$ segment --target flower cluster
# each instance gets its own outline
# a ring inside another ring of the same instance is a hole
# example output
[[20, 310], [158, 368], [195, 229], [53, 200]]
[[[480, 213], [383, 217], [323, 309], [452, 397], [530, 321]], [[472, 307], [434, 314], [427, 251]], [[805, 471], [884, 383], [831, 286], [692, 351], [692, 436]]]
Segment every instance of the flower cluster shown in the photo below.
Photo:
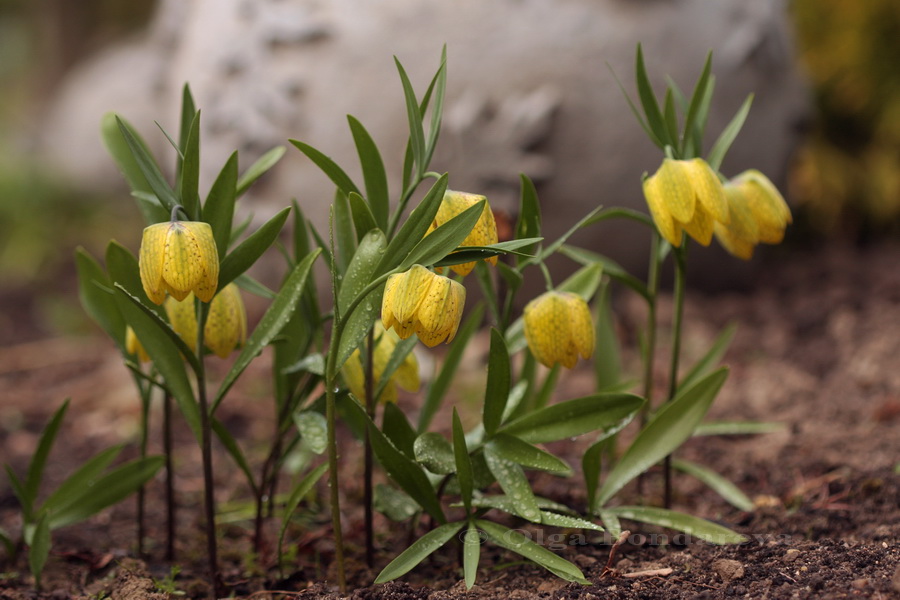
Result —
[[[396, 402], [398, 396], [397, 387], [412, 392], [418, 390], [420, 385], [419, 372], [419, 365], [414, 353], [409, 353], [397, 369], [391, 376], [380, 397], [381, 402]], [[372, 358], [372, 367], [375, 386], [381, 380], [388, 363], [400, 339], [399, 335], [394, 330], [386, 330], [381, 322], [376, 322], [374, 329], [375, 342]], [[359, 349], [356, 349], [342, 368], [342, 373], [347, 386], [356, 398], [362, 401], [365, 397], [365, 373]]]
[[643, 186], [645, 198], [660, 235], [675, 247], [680, 247], [684, 231], [704, 246], [709, 245], [714, 234], [724, 248], [737, 257], [747, 260], [751, 258], [755, 246], [759, 243], [779, 243], [783, 238], [785, 228], [791, 221], [791, 215], [786, 203], [774, 185], [760, 172], [753, 170], [747, 171], [724, 184], [708, 164], [702, 159], [678, 160], [666, 158], [655, 174], [645, 179]]

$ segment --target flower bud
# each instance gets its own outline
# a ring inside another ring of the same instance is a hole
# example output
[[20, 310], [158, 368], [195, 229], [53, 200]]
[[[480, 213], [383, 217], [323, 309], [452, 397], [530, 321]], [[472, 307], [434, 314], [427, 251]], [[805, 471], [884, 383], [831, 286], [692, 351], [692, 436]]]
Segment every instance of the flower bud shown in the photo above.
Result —
[[420, 265], [415, 265], [404, 273], [391, 275], [386, 282], [382, 304], [382, 320], [386, 329], [394, 328], [400, 338], [405, 339], [415, 333], [425, 345], [432, 347], [445, 340], [448, 344], [454, 338], [460, 322], [465, 301], [466, 291], [462, 285], [448, 278], [434, 273]]
[[[412, 392], [418, 390], [420, 383], [418, 367], [418, 361], [411, 351], [392, 375], [379, 398], [381, 402], [397, 402], [397, 386]], [[377, 321], [374, 327], [374, 335], [375, 339], [373, 355], [373, 393], [378, 386], [388, 362], [400, 338], [394, 330], [386, 330], [381, 322]], [[343, 377], [350, 391], [361, 401], [365, 398], [365, 370], [363, 366], [359, 349], [356, 349], [342, 368]]]
[[163, 304], [167, 292], [177, 300], [182, 301], [193, 291], [203, 302], [209, 302], [215, 294], [218, 283], [219, 266], [217, 249], [211, 228], [208, 223], [189, 221], [172, 221], [152, 225], [144, 229], [139, 256], [140, 274], [143, 287], [150, 300], [156, 304]]
[[730, 218], [722, 184], [709, 165], [703, 159], [679, 160], [666, 158], [655, 174], [645, 179], [643, 186], [645, 198], [659, 233], [675, 247], [681, 246], [682, 230], [706, 247], [711, 241], [715, 222], [728, 223]]
[[[243, 345], [247, 336], [247, 323], [245, 307], [236, 284], [230, 283], [212, 298], [204, 329], [204, 342], [206, 347], [221, 358], [225, 358], [235, 349]], [[170, 296], [165, 302], [165, 310], [174, 331], [196, 352], [197, 326], [193, 295], [189, 294], [182, 302]]]
[[731, 218], [728, 224], [717, 223], [715, 227], [715, 235], [722, 246], [734, 256], [746, 260], [751, 259], [757, 243], [775, 244], [780, 243], [783, 239], [786, 226], [792, 222], [792, 217], [787, 204], [777, 189], [765, 175], [755, 170], [748, 170], [727, 182], [724, 187]]
[[579, 355], [586, 360], [593, 354], [595, 343], [595, 332], [588, 304], [579, 295], [569, 292], [549, 291], [529, 302], [524, 309], [524, 331], [527, 343], [533, 355], [542, 364], [550, 368], [557, 362], [570, 369], [575, 366]]
[[[448, 190], [445, 194], [434, 220], [428, 231], [430, 233], [482, 200], [486, 200], [486, 196]], [[465, 246], [487, 246], [498, 242], [497, 228], [494, 216], [489, 205], [486, 201], [483, 211], [472, 230], [460, 245]], [[476, 264], [474, 261], [450, 266], [451, 270], [460, 275], [465, 276], [473, 270]], [[497, 256], [493, 256], [485, 260], [494, 266], [497, 262]]]

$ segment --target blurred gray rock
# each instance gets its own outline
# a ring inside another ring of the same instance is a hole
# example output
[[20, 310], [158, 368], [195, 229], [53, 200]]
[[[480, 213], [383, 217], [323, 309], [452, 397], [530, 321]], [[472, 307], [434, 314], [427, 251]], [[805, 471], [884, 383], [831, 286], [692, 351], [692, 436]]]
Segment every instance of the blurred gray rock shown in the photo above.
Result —
[[[635, 45], [642, 41], [650, 75], [661, 90], [667, 74], [688, 94], [711, 48], [717, 82], [709, 133], [718, 134], [750, 92], [756, 93], [749, 120], [722, 169], [729, 176], [752, 165], [780, 182], [806, 110], [806, 92], [794, 64], [783, 0], [456, 0], [448, 3], [435, 0], [162, 0], [155, 19], [141, 38], [107, 50], [79, 68], [63, 83], [46, 121], [43, 139], [51, 160], [86, 187], [115, 185], [119, 179], [98, 138], [100, 115], [111, 109], [127, 117], [159, 152], [168, 147], [152, 120], [176, 132], [181, 85], [188, 81], [203, 115], [203, 187], [208, 186], [231, 151], [239, 148], [243, 169], [269, 148], [297, 137], [335, 158], [352, 175], [358, 175], [357, 158], [344, 115], [359, 117], [378, 143], [393, 179], [392, 196], [396, 196], [407, 128], [402, 91], [391, 55], [399, 57], [420, 95], [437, 68], [442, 44], [447, 43], [449, 72], [446, 113], [434, 169], [449, 172], [451, 188], [488, 194], [494, 208], [512, 213], [517, 205], [519, 172], [527, 173], [539, 186], [547, 237], [555, 237], [597, 204], [644, 208], [639, 176], [658, 167], [661, 157], [639, 128], [610, 70], [615, 72], [632, 95]], [[333, 189], [329, 181], [301, 154], [293, 149], [251, 195], [254, 210], [275, 209], [295, 196], [319, 225], [324, 224]], [[640, 270], [644, 264], [646, 236], [633, 226], [597, 226], [577, 239]]]

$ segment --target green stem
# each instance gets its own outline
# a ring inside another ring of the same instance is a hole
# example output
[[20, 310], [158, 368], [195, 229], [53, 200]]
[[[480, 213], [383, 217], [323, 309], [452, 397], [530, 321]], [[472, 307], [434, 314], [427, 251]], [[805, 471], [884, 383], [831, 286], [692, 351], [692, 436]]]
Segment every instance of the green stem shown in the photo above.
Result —
[[203, 354], [204, 342], [204, 331], [209, 305], [196, 298], [197, 334], [197, 351], [199, 367], [197, 374], [198, 399], [201, 422], [201, 449], [204, 485], [204, 492], [205, 524], [207, 543], [208, 565], [212, 587], [212, 598], [219, 598], [223, 596], [218, 567], [215, 522], [215, 511], [213, 471], [211, 444], [212, 432], [205, 377], [205, 367]]
[[549, 270], [544, 262], [542, 261], [537, 263], [544, 277], [547, 291], [551, 291], [554, 289], [552, 279]]
[[[673, 318], [672, 345], [669, 385], [667, 401], [671, 401], [677, 393], [680, 352], [686, 279], [687, 240], [686, 237], [681, 248], [676, 248], [674, 253], [675, 263], [674, 310]], [[664, 459], [664, 504], [665, 508], [670, 508], [672, 503], [672, 477], [671, 454]]]
[[640, 416], [640, 423], [642, 428], [646, 424], [649, 412], [652, 407], [653, 386], [653, 375], [655, 360], [657, 324], [657, 302], [661, 265], [659, 258], [660, 235], [654, 230], [652, 236], [650, 262], [648, 270], [648, 283], [647, 287], [648, 295], [648, 306], [646, 330], [646, 342], [644, 350], [644, 386], [643, 391], [646, 402]]
[[336, 436], [336, 395], [335, 391], [336, 379], [335, 366], [341, 330], [340, 323], [335, 320], [332, 338], [326, 364], [325, 382], [326, 388], [326, 409], [329, 479], [330, 499], [333, 533], [335, 545], [335, 556], [339, 588], [342, 594], [346, 592], [343, 539], [340, 511], [340, 504], [338, 482], [338, 462]]
[[[366, 426], [364, 436], [364, 507], [365, 529], [365, 550], [367, 567], [372, 568], [374, 564], [374, 548], [373, 477], [374, 459], [369, 428]], [[367, 414], [374, 422], [376, 402], [374, 395], [374, 329], [370, 329], [367, 338], [367, 349], [365, 367], [365, 408]]]
[[424, 175], [416, 177], [414, 181], [403, 191], [396, 210], [391, 216], [388, 227], [387, 235], [388, 239], [392, 238], [401, 217], [408, 203], [418, 186], [424, 178]]

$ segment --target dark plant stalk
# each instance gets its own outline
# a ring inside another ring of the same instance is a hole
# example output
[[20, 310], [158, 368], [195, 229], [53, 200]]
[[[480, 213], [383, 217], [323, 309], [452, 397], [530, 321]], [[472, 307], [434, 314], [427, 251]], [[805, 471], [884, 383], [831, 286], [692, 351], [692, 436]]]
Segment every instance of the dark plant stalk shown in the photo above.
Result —
[[254, 532], [254, 548], [258, 555], [264, 550], [264, 541], [263, 528], [266, 517], [271, 517], [274, 507], [274, 498], [277, 486], [278, 465], [280, 461], [283, 437], [286, 430], [285, 423], [290, 413], [291, 407], [290, 398], [287, 398], [281, 405], [276, 416], [275, 437], [271, 448], [261, 468], [259, 487], [251, 485], [254, 489], [255, 494], [256, 510]]
[[[364, 436], [364, 505], [366, 564], [371, 569], [374, 564], [374, 526], [373, 503], [374, 499], [373, 490], [373, 450], [369, 430], [366, 426]], [[374, 420], [376, 403], [374, 396], [374, 330], [370, 329], [367, 338], [367, 349], [364, 380], [365, 390], [365, 406], [366, 412], [370, 419]]]
[[199, 368], [197, 375], [198, 400], [201, 420], [201, 451], [203, 471], [204, 491], [205, 527], [207, 542], [208, 566], [212, 590], [213, 598], [222, 597], [222, 586], [219, 575], [217, 555], [217, 545], [215, 523], [215, 509], [213, 472], [211, 442], [211, 418], [207, 396], [203, 353], [204, 343], [204, 330], [209, 306], [197, 299], [197, 321], [198, 331], [197, 348]]
[[[687, 239], [685, 239], [682, 247], [675, 252], [675, 278], [674, 295], [673, 334], [669, 385], [667, 401], [671, 401], [676, 396], [678, 385], [678, 375], [680, 352], [686, 277], [686, 263]], [[664, 459], [664, 508], [670, 508], [672, 503], [672, 477], [671, 454]]]
[[[654, 227], [651, 236], [650, 261], [648, 269], [648, 286], [646, 335], [644, 351], [643, 395], [646, 401], [639, 415], [641, 430], [646, 425], [653, 401], [654, 373], [657, 333], [657, 303], [661, 263], [659, 256], [660, 236]], [[642, 472], [637, 479], [637, 491], [639, 495], [643, 495], [645, 478]]]
[[[145, 386], [140, 384], [141, 396], [141, 409], [140, 458], [145, 459], [147, 455], [149, 436], [149, 418], [150, 396], [153, 387], [149, 385]], [[142, 485], [138, 490], [137, 495], [137, 554], [141, 557], [145, 556], [144, 541], [146, 537], [146, 485]]]
[[167, 510], [167, 530], [166, 559], [171, 562], [175, 560], [175, 550], [174, 546], [176, 529], [176, 511], [174, 487], [173, 448], [172, 419], [172, 397], [166, 390], [163, 400], [163, 439], [166, 475], [165, 480], [165, 487]]

